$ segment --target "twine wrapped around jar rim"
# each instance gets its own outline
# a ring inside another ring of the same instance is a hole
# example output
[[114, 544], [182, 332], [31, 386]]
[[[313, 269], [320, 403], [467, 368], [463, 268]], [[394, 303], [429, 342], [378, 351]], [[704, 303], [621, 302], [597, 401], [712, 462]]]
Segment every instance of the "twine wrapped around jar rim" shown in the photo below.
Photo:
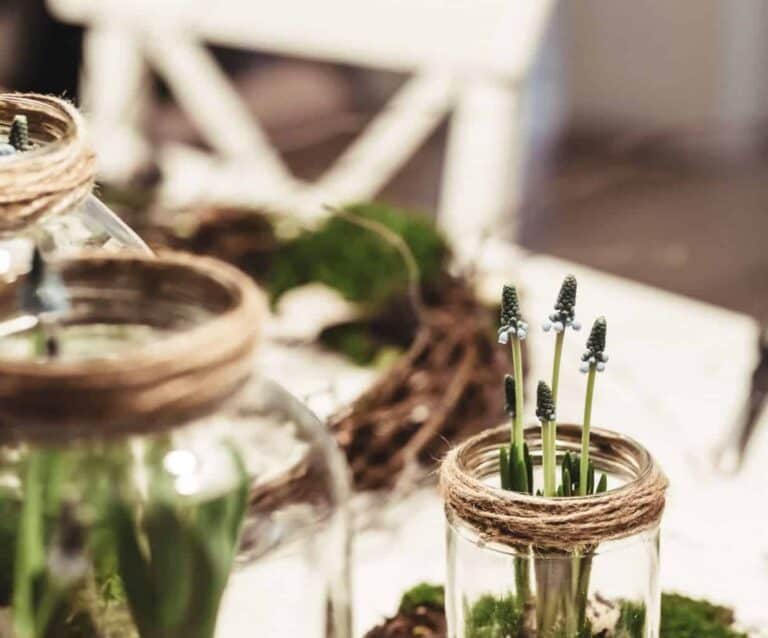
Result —
[[[544, 498], [501, 489], [483, 480], [498, 470], [498, 448], [509, 441], [510, 426], [501, 426], [476, 435], [449, 451], [441, 466], [440, 483], [446, 510], [472, 528], [486, 542], [494, 542], [513, 547], [528, 546], [549, 551], [571, 551], [630, 536], [658, 525], [664, 510], [667, 479], [649, 453], [637, 442], [620, 434], [596, 428], [591, 429], [591, 456], [599, 468], [623, 475], [628, 481], [619, 487], [600, 494], [581, 497]], [[562, 443], [576, 451], [581, 434], [580, 426], [558, 424], [558, 446]], [[540, 447], [540, 427], [526, 428], [525, 435], [533, 455]]]
[[[136, 254], [114, 255], [101, 253], [63, 261], [57, 265], [69, 293], [71, 309], [63, 319], [63, 324], [138, 324], [173, 332], [127, 351], [91, 358], [73, 359], [64, 357], [45, 361], [0, 359], [0, 438], [49, 439], [77, 436], [107, 437], [161, 430], [210, 413], [243, 386], [253, 370], [253, 356], [264, 314], [264, 302], [253, 282], [239, 270], [214, 259], [167, 252], [155, 258]], [[8, 306], [22, 280], [0, 292], [0, 306]]]
[[28, 122], [30, 141], [36, 144], [36, 148], [0, 158], [0, 233], [16, 231], [33, 223], [43, 216], [56, 214], [73, 208], [90, 194], [95, 180], [95, 155], [87, 143], [81, 115], [73, 105], [61, 98], [31, 93], [0, 93], [0, 128], [7, 133], [15, 115], [26, 115]]

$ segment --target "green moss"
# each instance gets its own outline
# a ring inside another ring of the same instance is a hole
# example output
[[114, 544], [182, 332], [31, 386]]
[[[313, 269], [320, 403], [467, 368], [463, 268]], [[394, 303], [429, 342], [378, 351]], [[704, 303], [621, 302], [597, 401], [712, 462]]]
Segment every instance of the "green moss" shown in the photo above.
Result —
[[[284, 244], [276, 257], [267, 285], [273, 302], [290, 289], [311, 282], [320, 282], [338, 290], [344, 298], [376, 309], [395, 296], [405, 292], [408, 285], [408, 273], [401, 254], [386, 240], [370, 230], [359, 226], [338, 215], [332, 215], [315, 231], [302, 233]], [[423, 216], [382, 204], [351, 205], [345, 209], [347, 213], [379, 223], [398, 234], [411, 250], [418, 266], [423, 284], [435, 281], [443, 270], [448, 253], [447, 244], [430, 220]]]
[[646, 624], [646, 608], [645, 604], [631, 601], [622, 601], [620, 609], [620, 617], [616, 627], [616, 638], [643, 638]]
[[482, 596], [470, 607], [465, 607], [465, 638], [508, 638], [518, 636], [522, 627], [523, 613], [513, 593], [500, 598], [489, 594]]
[[[748, 638], [747, 634], [736, 631], [732, 628], [734, 618], [732, 610], [701, 600], [697, 600], [675, 594], [663, 594], [660, 638]], [[471, 606], [465, 607], [465, 637], [470, 638], [505, 638], [517, 636], [521, 628], [522, 614], [516, 599], [511, 595], [501, 598], [488, 594], [482, 596]], [[646, 609], [644, 604], [628, 601], [622, 601], [615, 634], [616, 638], [643, 638], [645, 631]], [[555, 630], [554, 638], [571, 638], [563, 629]], [[577, 638], [591, 638], [591, 631], [587, 626]]]
[[732, 610], [702, 600], [698, 600], [675, 594], [664, 594], [662, 598], [661, 629], [661, 638], [747, 638], [747, 634], [732, 630], [734, 619]]
[[417, 585], [406, 592], [402, 597], [399, 608], [399, 613], [404, 614], [411, 614], [420, 606], [426, 606], [440, 609], [444, 607], [445, 598], [443, 586], [424, 582]]

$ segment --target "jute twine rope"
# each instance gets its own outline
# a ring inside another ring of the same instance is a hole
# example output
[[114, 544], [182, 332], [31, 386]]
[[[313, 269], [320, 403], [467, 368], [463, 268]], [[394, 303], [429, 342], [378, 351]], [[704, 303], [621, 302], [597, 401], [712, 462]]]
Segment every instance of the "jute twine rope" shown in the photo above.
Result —
[[44, 215], [52, 215], [73, 208], [92, 191], [95, 172], [95, 156], [87, 144], [81, 116], [73, 105], [57, 97], [27, 93], [0, 94], [0, 127], [6, 135], [15, 115], [25, 115], [28, 120], [30, 142], [34, 143], [35, 149], [0, 158], [0, 233], [18, 230], [34, 222]]
[[[64, 324], [138, 324], [170, 331], [149, 343], [128, 351], [88, 359], [63, 357], [42, 362], [26, 360], [0, 360], [0, 437], [53, 439], [74, 436], [118, 436], [167, 428], [207, 414], [241, 388], [251, 375], [253, 355], [264, 313], [262, 297], [250, 280], [236, 269], [213, 259], [170, 253], [155, 258], [136, 255], [92, 255], [61, 262], [60, 271], [69, 292], [72, 308]], [[6, 290], [0, 305], [6, 305], [13, 291]]]
[[[484, 541], [499, 543], [513, 547], [528, 546], [549, 551], [569, 551], [598, 544], [604, 541], [627, 537], [658, 525], [664, 509], [667, 480], [645, 449], [633, 440], [605, 430], [593, 429], [591, 458], [600, 466], [623, 475], [627, 482], [622, 486], [599, 495], [577, 498], [545, 498], [526, 495], [493, 487], [483, 480], [498, 470], [498, 447], [509, 440], [509, 426], [502, 426], [473, 437], [450, 451], [441, 465], [440, 483], [446, 510], [476, 531]], [[581, 431], [578, 426], [558, 425], [558, 437], [576, 451]], [[540, 428], [528, 428], [526, 436], [533, 455]]]

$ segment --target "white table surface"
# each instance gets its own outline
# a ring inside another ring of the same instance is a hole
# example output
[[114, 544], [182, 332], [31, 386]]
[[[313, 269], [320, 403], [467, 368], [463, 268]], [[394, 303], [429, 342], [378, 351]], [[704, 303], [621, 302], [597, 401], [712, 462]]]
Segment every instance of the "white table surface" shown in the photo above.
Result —
[[[744, 403], [756, 357], [757, 324], [749, 317], [550, 257], [523, 253], [501, 243], [484, 250], [480, 291], [496, 297], [504, 282], [515, 283], [521, 292], [523, 312], [533, 327], [549, 314], [564, 274], [573, 273], [579, 281], [577, 316], [585, 326], [580, 333], [567, 333], [561, 377], [559, 420], [580, 422], [585, 382], [577, 367], [592, 320], [602, 313], [608, 320], [607, 352], [611, 355], [606, 372], [598, 377], [592, 423], [627, 433], [644, 443], [661, 463], [671, 483], [663, 526], [662, 589], [707, 598], [734, 607], [739, 622], [758, 636], [757, 628], [768, 629], [768, 504], [764, 468], [768, 462], [768, 415], [764, 414], [744, 466], [736, 473], [717, 469], [714, 458], [728, 445]], [[383, 512], [379, 524], [356, 536], [353, 553], [355, 636], [361, 636], [384, 617], [393, 613], [403, 589], [424, 580], [445, 582], [443, 514], [436, 490], [426, 487]], [[336, 403], [349, 401], [375, 378], [375, 372], [343, 364], [335, 355], [267, 345], [260, 355], [265, 372], [293, 389], [300, 378], [303, 392], [318, 413], [330, 413]], [[529, 394], [538, 379], [550, 377], [553, 337], [538, 330], [529, 331]], [[291, 320], [284, 316], [280, 324], [284, 328]], [[526, 407], [533, 420], [533, 405]]]

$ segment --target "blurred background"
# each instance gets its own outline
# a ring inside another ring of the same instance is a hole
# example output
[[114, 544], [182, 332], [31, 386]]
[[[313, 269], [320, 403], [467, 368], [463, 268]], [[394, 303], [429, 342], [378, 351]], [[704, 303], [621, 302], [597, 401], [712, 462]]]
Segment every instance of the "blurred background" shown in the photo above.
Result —
[[[764, 599], [768, 573], [767, 502], [753, 500], [768, 453], [768, 418], [763, 406], [768, 389], [768, 249], [768, 74], [768, 4], [759, 0], [662, 2], [457, 0], [282, 0], [278, 3], [236, 0], [0, 0], [0, 85], [5, 90], [50, 92], [70, 97], [84, 110], [100, 162], [100, 196], [150, 242], [223, 255], [256, 275], [275, 238], [247, 210], [277, 211], [311, 223], [324, 215], [323, 205], [378, 200], [435, 220], [461, 262], [500, 261], [505, 279], [487, 279], [485, 302], [513, 277], [522, 283], [524, 304], [545, 318], [562, 274], [573, 270], [584, 284], [585, 322], [599, 309], [613, 320], [612, 369], [597, 413], [605, 423], [621, 417], [621, 430], [639, 438], [659, 457], [672, 480], [664, 586], [732, 604], [745, 627], [768, 627]], [[372, 596], [359, 595], [360, 631], [388, 613], [399, 592], [418, 578], [442, 579], [440, 554], [427, 530], [442, 526], [440, 501], [430, 492], [427, 507], [418, 502], [407, 542], [359, 552], [357, 580], [389, 588], [382, 608]], [[269, 351], [270, 370], [325, 417], [356, 398], [382, 371], [343, 368], [312, 350], [311, 366]], [[507, 364], [492, 353], [495, 336], [482, 333], [482, 349], [466, 384], [468, 400], [452, 407], [439, 443], [459, 434], [468, 417], [462, 410], [486, 390], [474, 427], [500, 416], [497, 378]], [[372, 425], [358, 412], [354, 420], [336, 412], [337, 439], [346, 445], [357, 488], [380, 487], [381, 477], [357, 473], [379, 463], [387, 477], [402, 441], [368, 454]], [[530, 339], [531, 380], [548, 374], [551, 344], [537, 336]], [[388, 550], [415, 547], [412, 570], [380, 580], [381, 568], [402, 570]], [[420, 263], [446, 264], [422, 227], [412, 231], [424, 241]], [[740, 456], [752, 436], [754, 451], [737, 478], [730, 474], [740, 463], [720, 463], [723, 452]], [[429, 370], [438, 402], [452, 371], [441, 362]], [[277, 249], [290, 273], [306, 245]], [[398, 356], [413, 346], [415, 319], [406, 334], [393, 335]], [[450, 303], [469, 305], [464, 297], [435, 303], [459, 324]], [[315, 315], [334, 315], [337, 306], [320, 296]], [[385, 308], [386, 321], [402, 328], [402, 289], [397, 314]], [[384, 405], [404, 423], [414, 412], [401, 406]], [[515, 250], [497, 253], [486, 243], [491, 236]], [[294, 327], [306, 328], [306, 306], [299, 304]], [[579, 407], [583, 386], [574, 382], [569, 401]], [[443, 451], [427, 447], [419, 460], [433, 462]], [[401, 258], [389, 256], [381, 265], [395, 271]], [[408, 422], [405, 440], [421, 426]], [[389, 211], [367, 211], [381, 222]]]
[[[646, 2], [640, 7], [603, 0], [552, 4], [525, 79], [520, 114], [523, 143], [520, 195], [511, 205], [518, 209], [515, 233], [521, 244], [768, 320], [768, 252], [763, 248], [768, 222], [765, 208], [766, 184], [765, 121], [768, 110], [768, 79], [763, 71], [768, 52], [763, 30], [768, 22], [768, 6], [757, 0], [723, 3], [714, 1]], [[287, 56], [216, 46], [215, 57], [292, 171], [300, 177], [314, 178], [369, 122], [407, 78], [405, 73], [292, 55]], [[5, 89], [53, 92], [80, 100], [83, 28], [53, 16], [43, 0], [5, 0], [0, 3], [0, 82]], [[430, 211], [436, 210], [448, 127], [443, 121], [378, 195], [386, 201]], [[166, 81], [150, 66], [153, 100], [142, 108], [141, 124], [153, 146], [169, 140], [204, 146], [206, 142], [169, 92]], [[59, 16], [66, 7], [89, 2], [54, 2]]]

